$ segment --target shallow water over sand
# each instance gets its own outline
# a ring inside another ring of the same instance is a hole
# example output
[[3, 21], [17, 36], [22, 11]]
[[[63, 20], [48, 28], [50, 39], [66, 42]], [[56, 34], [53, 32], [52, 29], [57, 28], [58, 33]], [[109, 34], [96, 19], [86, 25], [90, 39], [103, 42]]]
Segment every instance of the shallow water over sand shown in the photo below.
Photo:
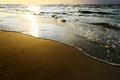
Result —
[[33, 7], [27, 6], [23, 6], [9, 5], [11, 7], [7, 7], [7, 5], [1, 5], [5, 7], [0, 8], [0, 29], [4, 30], [15, 31], [30, 35], [41, 38], [49, 39], [63, 43], [70, 45], [75, 47], [84, 53], [96, 59], [98, 59], [111, 64], [118, 65], [120, 64], [120, 21], [118, 17], [120, 17], [120, 8], [119, 10], [120, 5], [110, 7], [108, 6], [88, 5], [90, 6], [74, 5], [56, 5], [36, 6], [31, 6]]

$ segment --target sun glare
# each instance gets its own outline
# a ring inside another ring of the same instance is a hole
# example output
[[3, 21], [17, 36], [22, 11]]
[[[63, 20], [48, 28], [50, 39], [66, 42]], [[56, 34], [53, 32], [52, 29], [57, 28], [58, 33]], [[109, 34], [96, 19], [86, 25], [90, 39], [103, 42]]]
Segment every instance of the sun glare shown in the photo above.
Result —
[[30, 20], [31, 28], [31, 34], [34, 36], [38, 37], [38, 26], [35, 16], [31, 14], [25, 14], [24, 16], [29, 22]]
[[34, 13], [39, 14], [40, 9], [39, 8], [38, 6], [30, 6], [29, 5], [28, 10]]

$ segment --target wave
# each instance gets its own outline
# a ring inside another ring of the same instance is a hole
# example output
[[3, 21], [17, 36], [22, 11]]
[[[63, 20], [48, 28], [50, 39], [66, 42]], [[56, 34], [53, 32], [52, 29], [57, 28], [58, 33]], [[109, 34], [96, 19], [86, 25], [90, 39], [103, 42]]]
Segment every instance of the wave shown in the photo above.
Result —
[[[108, 44], [101, 41], [92, 40], [87, 37], [83, 37], [77, 34], [74, 34], [76, 37], [81, 38], [89, 42], [89, 44], [93, 44], [91, 45], [92, 48], [92, 45], [95, 45], [93, 46], [97, 45], [97, 47], [95, 47], [97, 51], [97, 49], [99, 50], [100, 49], [100, 52], [103, 52], [99, 54], [101, 55], [96, 55], [100, 53], [98, 51], [97, 54], [94, 54], [97, 52], [92, 52], [91, 49], [87, 50], [82, 47], [82, 50], [86, 51], [87, 55], [89, 55], [98, 59], [100, 59], [104, 61], [109, 63], [110, 62], [110, 63], [119, 64], [120, 62], [119, 56], [120, 54], [120, 49], [118, 47], [114, 47], [112, 44]], [[111, 59], [111, 61], [105, 61], [108, 59]], [[110, 57], [105, 57], [108, 56]], [[99, 48], [97, 48], [98, 46]]]
[[107, 23], [89, 23], [93, 25], [101, 26], [105, 28], [107, 28], [115, 30], [120, 31], [120, 29], [119, 25], [114, 25]]
[[96, 14], [100, 14], [103, 15], [101, 14], [108, 15], [115, 15], [115, 13], [105, 12], [99, 12], [87, 11], [78, 11], [78, 12], [86, 14], [94, 14], [92, 13]]

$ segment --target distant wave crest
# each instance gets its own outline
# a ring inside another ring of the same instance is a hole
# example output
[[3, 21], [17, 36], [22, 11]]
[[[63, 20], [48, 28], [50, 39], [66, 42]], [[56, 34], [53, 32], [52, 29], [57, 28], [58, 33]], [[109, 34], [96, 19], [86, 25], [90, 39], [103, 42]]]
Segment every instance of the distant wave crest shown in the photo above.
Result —
[[78, 12], [86, 14], [94, 14], [92, 13], [97, 14], [111, 15], [114, 15], [116, 13], [104, 12], [99, 12], [87, 11], [78, 11]]
[[115, 25], [107, 23], [106, 23], [91, 23], [89, 24], [101, 26], [105, 28], [113, 29], [116, 30], [120, 30], [120, 26], [116, 24], [117, 25], [113, 24]]

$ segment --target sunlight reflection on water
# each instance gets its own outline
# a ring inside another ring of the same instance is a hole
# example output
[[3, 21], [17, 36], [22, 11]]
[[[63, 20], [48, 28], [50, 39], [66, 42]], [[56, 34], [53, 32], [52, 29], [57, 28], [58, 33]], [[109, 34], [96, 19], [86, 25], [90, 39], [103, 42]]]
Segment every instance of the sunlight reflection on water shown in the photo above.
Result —
[[24, 14], [24, 16], [29, 22], [30, 20], [31, 26], [31, 34], [34, 36], [38, 37], [38, 35], [39, 31], [37, 22], [35, 16], [31, 14]]

